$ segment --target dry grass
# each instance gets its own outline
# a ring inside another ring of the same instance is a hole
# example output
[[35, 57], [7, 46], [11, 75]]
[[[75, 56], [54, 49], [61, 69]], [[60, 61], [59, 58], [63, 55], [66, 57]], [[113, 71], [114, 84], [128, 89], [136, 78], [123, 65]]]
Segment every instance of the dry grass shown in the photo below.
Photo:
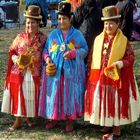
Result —
[[[15, 119], [11, 116], [6, 114], [0, 113], [0, 140], [8, 139], [14, 139], [35, 140], [99, 140], [102, 136], [100, 132], [99, 134], [100, 127], [96, 126], [90, 125], [89, 124], [84, 122], [83, 119], [78, 120], [75, 125], [76, 129], [71, 133], [68, 134], [64, 132], [64, 126], [65, 128], [64, 122], [59, 122], [56, 128], [47, 132], [45, 129], [46, 120], [39, 118], [34, 119], [37, 125], [33, 128], [29, 128], [26, 124], [25, 120], [23, 120], [23, 127], [20, 129], [12, 133], [6, 131], [6, 128], [12, 124], [14, 120]], [[6, 73], [7, 65], [7, 57], [8, 47], [17, 34], [19, 32], [23, 31], [23, 27], [19, 28], [21, 29], [0, 30], [0, 97], [2, 92], [4, 84], [4, 78]], [[125, 126], [122, 129], [122, 140], [139, 140], [140, 138], [140, 129], [136, 128], [136, 123], [133, 123], [133, 124]], [[135, 75], [136, 75], [139, 86], [140, 88], [140, 42], [134, 42], [133, 45], [134, 51], [135, 49], [136, 61], [134, 67]], [[42, 30], [44, 33], [48, 33], [52, 29], [48, 28], [43, 28]], [[0, 99], [1, 101], [1, 96]]]

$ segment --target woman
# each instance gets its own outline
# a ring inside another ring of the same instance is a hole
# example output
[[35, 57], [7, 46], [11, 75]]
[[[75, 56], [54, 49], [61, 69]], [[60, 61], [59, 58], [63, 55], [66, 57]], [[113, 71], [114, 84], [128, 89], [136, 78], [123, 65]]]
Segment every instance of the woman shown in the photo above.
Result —
[[107, 133], [113, 130], [113, 137], [120, 137], [121, 134], [120, 125], [128, 124], [133, 122], [137, 120], [139, 116], [140, 112], [139, 105], [139, 97], [138, 90], [134, 76], [133, 71], [134, 57], [134, 53], [128, 40], [123, 34], [119, 28], [119, 19], [122, 15], [118, 15], [116, 6], [108, 6], [103, 9], [103, 17], [101, 18], [104, 22], [104, 29], [102, 33], [96, 37], [94, 42], [92, 58], [89, 71], [85, 96], [85, 112], [84, 117], [85, 121], [90, 121], [90, 123], [97, 125], [105, 126], [103, 132]]
[[[60, 2], [58, 8], [58, 28], [51, 32], [47, 40], [43, 53], [44, 61], [42, 77], [42, 84], [40, 97], [39, 110], [39, 115], [50, 120], [50, 122], [46, 126], [47, 130], [48, 129], [55, 127], [57, 120], [67, 120], [65, 132], [69, 132], [73, 130], [73, 121], [77, 118], [83, 116], [83, 105], [85, 85], [85, 70], [84, 59], [86, 55], [88, 50], [86, 42], [81, 32], [75, 29], [71, 25], [72, 15], [71, 8], [71, 4], [66, 2]], [[47, 68], [51, 65], [53, 65], [52, 71]]]
[[[10, 88], [10, 102], [11, 102], [10, 106], [11, 110], [10, 113], [16, 117], [16, 119], [14, 123], [11, 127], [8, 128], [9, 131], [13, 131], [18, 128], [21, 127], [21, 117], [26, 117], [27, 119], [27, 124], [32, 127], [32, 122], [30, 122], [29, 117], [34, 117], [38, 115], [38, 103], [40, 84], [41, 62], [41, 55], [44, 43], [45, 43], [46, 37], [43, 33], [39, 31], [39, 25], [42, 17], [40, 15], [40, 9], [38, 6], [30, 5], [24, 15], [26, 19], [26, 31], [18, 34], [9, 49], [9, 54], [8, 69], [6, 79], [6, 84], [5, 88]], [[4, 109], [3, 112], [5, 112]]]

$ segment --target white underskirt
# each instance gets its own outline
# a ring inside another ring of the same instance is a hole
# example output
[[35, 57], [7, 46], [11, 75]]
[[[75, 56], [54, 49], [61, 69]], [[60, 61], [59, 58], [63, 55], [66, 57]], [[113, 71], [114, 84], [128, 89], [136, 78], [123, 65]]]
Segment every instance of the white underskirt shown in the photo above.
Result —
[[[26, 117], [34, 117], [35, 115], [35, 87], [32, 75], [31, 76], [31, 71], [29, 70], [27, 70], [25, 74], [23, 84], [22, 83], [23, 94], [25, 102], [26, 113]], [[19, 95], [18, 98], [18, 102], [19, 100], [18, 105], [18, 110], [17, 114], [13, 114], [16, 116], [22, 116], [21, 105], [20, 94], [17, 95]]]
[[[96, 87], [95, 92], [93, 99], [94, 99], [93, 104], [94, 102], [93, 107], [94, 113], [91, 115], [90, 115], [87, 113], [84, 114], [84, 119], [85, 121], [89, 121], [92, 124], [103, 126], [118, 126], [127, 124], [131, 123], [135, 121], [139, 118], [140, 114], [140, 97], [137, 85], [136, 83], [136, 86], [137, 100], [134, 99], [132, 95], [132, 92], [131, 87], [129, 88], [130, 98], [128, 111], [129, 113], [129, 119], [125, 118], [122, 117], [122, 115], [119, 119], [118, 116], [118, 96], [117, 98], [118, 94], [116, 90], [116, 93], [114, 93], [116, 97], [115, 106], [116, 110], [115, 108], [115, 117], [109, 117], [104, 117], [104, 108], [102, 103], [101, 108], [101, 115], [100, 112], [100, 105], [99, 88], [99, 82], [98, 82]], [[108, 112], [108, 107], [107, 102], [108, 104], [107, 100], [108, 102], [108, 96], [106, 96], [106, 116], [107, 116]]]

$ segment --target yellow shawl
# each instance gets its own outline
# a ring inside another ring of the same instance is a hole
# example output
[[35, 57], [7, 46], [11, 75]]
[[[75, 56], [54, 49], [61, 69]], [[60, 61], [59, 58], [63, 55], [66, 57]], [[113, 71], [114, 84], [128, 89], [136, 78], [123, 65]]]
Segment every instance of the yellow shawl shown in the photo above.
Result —
[[[115, 37], [112, 44], [111, 52], [109, 58], [108, 65], [109, 67], [112, 63], [122, 59], [125, 53], [126, 48], [127, 44], [127, 38], [125, 37], [120, 29], [118, 29]], [[104, 38], [105, 32], [103, 31], [102, 33], [95, 38], [92, 58], [91, 69], [100, 69], [101, 65], [102, 51], [104, 40]]]

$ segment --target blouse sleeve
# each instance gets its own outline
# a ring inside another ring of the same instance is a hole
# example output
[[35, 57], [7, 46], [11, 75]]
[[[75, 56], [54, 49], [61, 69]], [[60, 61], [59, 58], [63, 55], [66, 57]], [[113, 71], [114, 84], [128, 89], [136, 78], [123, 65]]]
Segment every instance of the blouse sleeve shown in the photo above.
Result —
[[48, 38], [45, 44], [45, 46], [43, 50], [43, 59], [45, 62], [48, 56], [49, 58], [48, 46]]

